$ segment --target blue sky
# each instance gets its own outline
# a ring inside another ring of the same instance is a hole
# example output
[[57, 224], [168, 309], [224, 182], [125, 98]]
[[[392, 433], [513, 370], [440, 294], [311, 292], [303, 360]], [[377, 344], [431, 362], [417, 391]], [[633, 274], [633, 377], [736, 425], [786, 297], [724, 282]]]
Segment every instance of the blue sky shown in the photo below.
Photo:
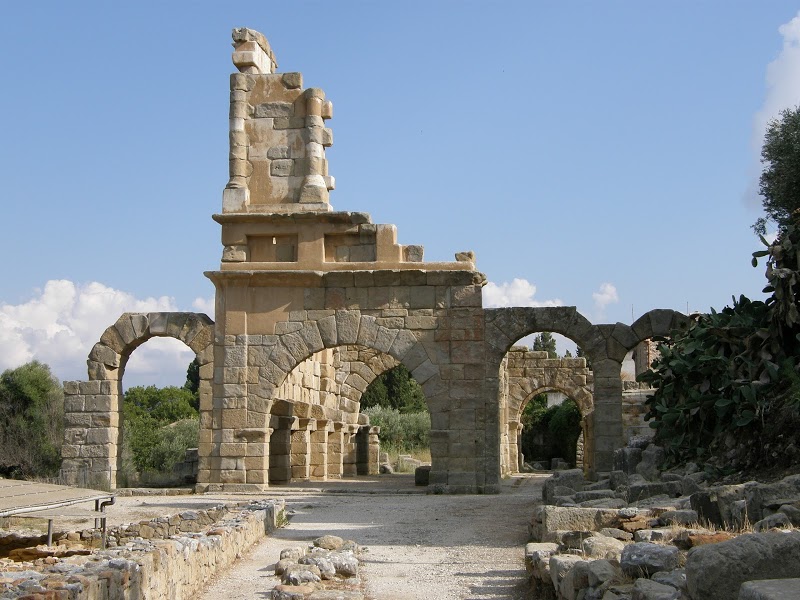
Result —
[[[248, 26], [266, 34], [283, 71], [303, 71], [305, 86], [323, 88], [334, 104], [334, 144], [327, 155], [338, 186], [330, 198], [335, 209], [370, 212], [375, 222], [397, 224], [401, 244], [424, 244], [426, 260], [452, 260], [454, 251], [475, 250], [478, 266], [492, 283], [485, 296], [492, 305], [574, 304], [594, 322], [626, 322], [655, 307], [702, 310], [724, 307], [735, 293], [761, 298], [764, 269], [749, 266], [750, 253], [760, 247], [749, 227], [761, 213], [754, 189], [763, 124], [782, 108], [800, 103], [800, 22], [797, 2], [336, 2], [182, 3], [5, 3], [0, 21], [0, 68], [5, 84], [0, 99], [0, 173], [4, 214], [0, 224], [0, 249], [6, 261], [0, 292], [0, 370], [36, 358], [49, 363], [61, 379], [85, 378], [85, 356], [100, 334], [124, 310], [208, 310], [214, 288], [202, 273], [217, 268], [221, 252], [218, 227], [210, 215], [221, 210], [221, 192], [227, 180], [227, 117], [231, 27]], [[187, 354], [148, 343], [134, 354], [126, 382], [181, 383]]]

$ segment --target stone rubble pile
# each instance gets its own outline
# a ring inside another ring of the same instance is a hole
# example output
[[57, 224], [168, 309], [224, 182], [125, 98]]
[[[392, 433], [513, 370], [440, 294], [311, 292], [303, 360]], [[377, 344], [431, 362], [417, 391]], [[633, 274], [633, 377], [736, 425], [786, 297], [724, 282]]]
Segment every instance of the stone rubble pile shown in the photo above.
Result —
[[363, 600], [364, 596], [361, 591], [361, 580], [359, 576], [359, 560], [360, 548], [355, 542], [342, 540], [339, 536], [325, 535], [315, 539], [309, 547], [296, 546], [287, 548], [281, 551], [279, 561], [274, 565], [275, 576], [280, 578], [281, 583], [271, 590], [271, 600]]
[[[800, 526], [800, 475], [793, 475], [773, 483], [751, 483], [711, 487], [704, 472], [692, 464], [664, 473], [657, 468], [664, 458], [664, 449], [635, 438], [629, 446], [615, 452], [615, 470], [599, 482], [586, 482], [580, 469], [555, 471], [542, 488], [544, 504], [536, 507], [528, 528], [532, 542], [526, 546], [526, 565], [534, 598], [545, 600], [711, 600], [800, 598], [800, 585], [793, 588], [785, 580], [800, 577], [800, 532], [793, 529]], [[782, 589], [793, 589], [792, 595], [780, 595]]]
[[[87, 546], [96, 546], [100, 535], [96, 529], [62, 535], [57, 547], [38, 546], [25, 555], [20, 548], [12, 551], [18, 559], [29, 557], [29, 561], [0, 558], [0, 600], [105, 600], [117, 598], [164, 599], [180, 600], [189, 598], [199, 590], [217, 570], [227, 567], [253, 543], [276, 528], [284, 509], [283, 500], [266, 500], [218, 507], [201, 511], [189, 511], [170, 517], [163, 517], [109, 530], [109, 542], [114, 545], [105, 550], [88, 551]], [[62, 549], [83, 547], [83, 552], [67, 556]]]

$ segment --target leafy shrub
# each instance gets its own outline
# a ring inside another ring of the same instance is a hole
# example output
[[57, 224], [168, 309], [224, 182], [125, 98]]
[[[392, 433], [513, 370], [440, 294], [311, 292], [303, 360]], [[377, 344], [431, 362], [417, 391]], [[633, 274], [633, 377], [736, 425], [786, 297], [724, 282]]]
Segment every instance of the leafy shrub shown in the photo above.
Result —
[[[797, 305], [800, 298], [800, 229], [792, 223], [768, 249], [753, 254], [753, 265], [763, 256], [769, 256], [766, 273], [768, 284], [764, 291], [770, 295], [764, 302], [753, 301], [743, 296], [721, 311], [696, 316], [686, 332], [673, 332], [672, 340], [661, 340], [660, 357], [639, 379], [656, 388], [656, 393], [647, 400], [648, 414], [658, 442], [665, 446], [670, 464], [686, 460], [703, 460], [718, 449], [737, 444], [755, 448], [740, 466], [750, 466], [765, 456], [764, 450], [778, 425], [797, 418], [800, 378], [797, 373], [800, 344], [800, 312]], [[771, 451], [772, 458], [781, 459], [781, 453]]]
[[377, 406], [368, 408], [364, 412], [369, 416], [371, 424], [381, 428], [379, 436], [382, 448], [386, 451], [411, 451], [430, 447], [430, 436], [431, 422], [429, 413], [425, 412], [409, 413], [402, 413], [396, 409]]

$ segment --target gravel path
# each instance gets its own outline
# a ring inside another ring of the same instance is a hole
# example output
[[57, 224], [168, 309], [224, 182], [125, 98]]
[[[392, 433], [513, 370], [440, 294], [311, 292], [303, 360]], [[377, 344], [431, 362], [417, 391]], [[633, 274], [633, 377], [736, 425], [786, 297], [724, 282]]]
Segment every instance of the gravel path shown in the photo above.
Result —
[[[270, 597], [270, 590], [279, 583], [272, 572], [281, 550], [289, 546], [308, 543], [317, 536], [332, 534], [354, 540], [363, 547], [362, 579], [366, 597], [372, 600], [463, 599], [475, 600], [526, 599], [524, 548], [527, 539], [527, 527], [534, 505], [541, 501], [541, 485], [547, 476], [525, 474], [502, 480], [502, 494], [477, 496], [429, 495], [413, 485], [413, 476], [401, 475], [349, 479], [324, 483], [307, 483], [289, 487], [275, 487], [260, 495], [206, 495], [118, 497], [116, 505], [109, 508], [109, 526], [136, 522], [192, 509], [201, 509], [227, 502], [247, 501], [251, 498], [284, 498], [291, 523], [258, 543], [228, 570], [219, 574], [195, 600], [263, 600]], [[75, 528], [88, 526], [76, 523]]]
[[533, 507], [541, 497], [541, 484], [545, 477], [526, 475], [505, 480], [501, 495], [456, 496], [417, 494], [409, 477], [393, 476], [388, 483], [385, 478], [372, 487], [353, 483], [322, 493], [313, 489], [267, 494], [271, 496], [283, 496], [292, 515], [289, 525], [258, 544], [229, 570], [212, 582], [198, 600], [251, 600], [268, 598], [270, 589], [278, 583], [272, 571], [281, 549], [299, 543], [306, 544], [314, 538], [328, 533], [354, 540], [364, 547], [362, 571], [366, 597], [377, 600], [453, 599], [523, 599], [527, 597], [524, 562], [524, 546], [527, 539], [527, 526]]

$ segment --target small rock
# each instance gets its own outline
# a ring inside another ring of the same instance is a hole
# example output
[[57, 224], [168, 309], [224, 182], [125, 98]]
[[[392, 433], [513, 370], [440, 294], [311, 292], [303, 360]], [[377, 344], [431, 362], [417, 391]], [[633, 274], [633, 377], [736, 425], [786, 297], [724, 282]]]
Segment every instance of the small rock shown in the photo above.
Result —
[[311, 586], [299, 585], [288, 585], [282, 584], [275, 587], [272, 591], [271, 596], [271, 600], [303, 600], [315, 591], [315, 588]]
[[596, 536], [583, 540], [582, 549], [587, 556], [591, 558], [610, 559], [618, 560], [626, 544], [612, 537]]
[[330, 535], [324, 535], [313, 540], [312, 544], [316, 547], [323, 548], [329, 550], [338, 550], [344, 545], [344, 541], [341, 537]]
[[681, 595], [679, 591], [673, 587], [666, 585], [647, 579], [639, 578], [634, 584], [631, 599], [634, 600], [679, 600]]
[[617, 528], [603, 528], [598, 532], [602, 535], [620, 540], [621, 541], [631, 541], [634, 537], [632, 533], [627, 532]]
[[305, 553], [305, 549], [301, 547], [298, 546], [286, 548], [280, 552], [280, 560], [286, 559], [295, 560], [295, 561], [302, 557]]
[[791, 522], [788, 516], [782, 512], [778, 512], [767, 517], [759, 521], [754, 524], [754, 531], [757, 533], [763, 532], [775, 528], [787, 528], [791, 526]]

